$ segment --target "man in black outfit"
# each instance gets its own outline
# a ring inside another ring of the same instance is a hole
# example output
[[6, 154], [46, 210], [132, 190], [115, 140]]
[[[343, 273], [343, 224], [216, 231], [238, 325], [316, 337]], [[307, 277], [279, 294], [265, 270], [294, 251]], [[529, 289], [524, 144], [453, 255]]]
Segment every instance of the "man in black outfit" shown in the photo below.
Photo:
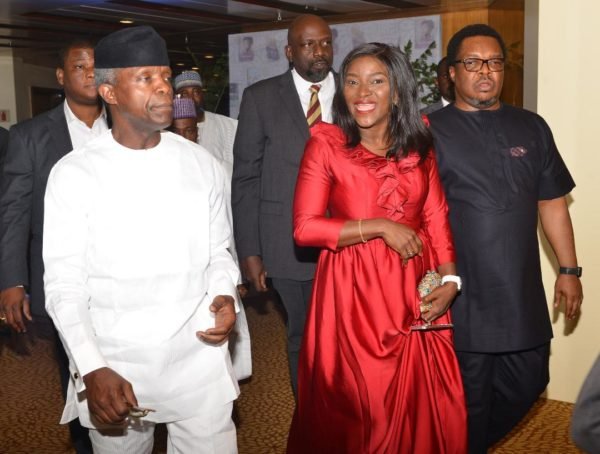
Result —
[[565, 196], [576, 186], [556, 147], [549, 127], [539, 115], [501, 103], [499, 97], [502, 89], [506, 52], [502, 37], [490, 26], [478, 24], [465, 27], [451, 38], [447, 52], [450, 76], [455, 85], [455, 103], [429, 116], [434, 137], [441, 179], [446, 192], [457, 255], [457, 270], [463, 281], [462, 292], [453, 303], [452, 314], [455, 327], [455, 345], [464, 383], [468, 411], [469, 449], [471, 453], [484, 453], [511, 430], [527, 412], [545, 388], [549, 380], [549, 358], [552, 330], [542, 281], [537, 233], [538, 218], [560, 266], [555, 286], [555, 307], [564, 302], [565, 314], [570, 320], [578, 315], [583, 297], [572, 226]]
[[[106, 114], [100, 103], [94, 82], [94, 48], [92, 43], [84, 40], [75, 40], [67, 45], [60, 51], [56, 74], [58, 82], [64, 89], [65, 101], [54, 109], [17, 124], [10, 129], [8, 147], [1, 176], [0, 203], [0, 317], [17, 332], [21, 333], [27, 331], [27, 322], [34, 318], [50, 322], [45, 309], [43, 285], [42, 238], [45, 188], [50, 170], [61, 157], [107, 129]], [[70, 424], [72, 440], [78, 453], [92, 452], [86, 429], [82, 428], [77, 420]], [[63, 396], [66, 396], [69, 377], [68, 361], [61, 343], [56, 335], [56, 341]]]

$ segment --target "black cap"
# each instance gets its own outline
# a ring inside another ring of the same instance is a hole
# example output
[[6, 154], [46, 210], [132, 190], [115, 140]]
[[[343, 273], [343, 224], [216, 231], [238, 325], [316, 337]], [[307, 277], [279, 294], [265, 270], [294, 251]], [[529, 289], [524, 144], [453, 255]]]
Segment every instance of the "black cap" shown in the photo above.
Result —
[[170, 66], [165, 40], [150, 26], [138, 26], [122, 29], [110, 34], [100, 40], [96, 46], [94, 52], [95, 68], [102, 69], [135, 67], [152, 66]]

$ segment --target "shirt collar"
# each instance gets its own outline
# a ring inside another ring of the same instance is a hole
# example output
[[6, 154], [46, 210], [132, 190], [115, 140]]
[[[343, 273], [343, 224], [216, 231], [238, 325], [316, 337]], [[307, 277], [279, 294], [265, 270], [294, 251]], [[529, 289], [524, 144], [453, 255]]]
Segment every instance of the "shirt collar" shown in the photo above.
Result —
[[324, 87], [329, 87], [329, 85], [334, 83], [333, 74], [330, 70], [327, 76], [323, 80], [318, 82], [314, 82], [308, 81], [301, 76], [293, 67], [291, 71], [296, 87], [302, 90], [308, 92], [311, 86], [315, 84], [321, 86], [321, 90]]
[[[83, 123], [83, 121], [78, 118], [73, 112], [70, 108], [67, 100], [65, 98], [64, 105], [64, 114], [68, 125], [74, 122], [79, 122]], [[95, 122], [101, 119], [106, 120], [106, 112], [104, 104], [100, 114], [94, 121]]]

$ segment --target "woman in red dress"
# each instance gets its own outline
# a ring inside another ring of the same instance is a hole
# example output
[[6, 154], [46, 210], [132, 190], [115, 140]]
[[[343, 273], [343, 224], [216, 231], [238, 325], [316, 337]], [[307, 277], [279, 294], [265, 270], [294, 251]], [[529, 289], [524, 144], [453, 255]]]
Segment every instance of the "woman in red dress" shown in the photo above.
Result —
[[[432, 137], [423, 118], [418, 113], [417, 84], [409, 62], [399, 49], [374, 42], [358, 47], [347, 56], [340, 69], [340, 81], [334, 102], [335, 125], [322, 123], [312, 128], [298, 177], [294, 208], [294, 235], [298, 245], [322, 247], [301, 351], [297, 405], [288, 442], [288, 453], [458, 453], [466, 453], [466, 412], [460, 372], [454, 351], [451, 329], [414, 329], [422, 324], [450, 324], [448, 308], [459, 289], [460, 279], [455, 274], [454, 251], [445, 202], [432, 149]], [[421, 300], [416, 287], [428, 270], [436, 270], [444, 277], [443, 284]]]

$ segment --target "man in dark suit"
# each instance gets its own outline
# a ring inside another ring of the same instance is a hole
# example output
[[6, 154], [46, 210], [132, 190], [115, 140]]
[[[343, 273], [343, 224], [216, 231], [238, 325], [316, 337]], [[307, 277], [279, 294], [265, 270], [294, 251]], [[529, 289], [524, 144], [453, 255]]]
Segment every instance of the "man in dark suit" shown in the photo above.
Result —
[[334, 74], [330, 71], [333, 58], [331, 29], [322, 18], [312, 15], [303, 15], [296, 18], [289, 27], [286, 55], [293, 68], [283, 74], [254, 84], [244, 91], [240, 108], [238, 127], [234, 145], [234, 165], [232, 187], [232, 202], [235, 238], [243, 275], [259, 293], [267, 290], [266, 280], [267, 272], [280, 296], [288, 316], [288, 353], [292, 383], [295, 391], [298, 357], [318, 251], [308, 248], [300, 248], [294, 245], [292, 223], [292, 206], [296, 179], [305, 144], [310, 135], [307, 114], [314, 111], [314, 99], [318, 97], [321, 119], [331, 122], [331, 105], [335, 88]]
[[[19, 123], [10, 129], [8, 149], [2, 171], [0, 200], [0, 315], [11, 328], [20, 333], [25, 332], [27, 323], [35, 318], [46, 319], [43, 285], [42, 238], [43, 229], [44, 197], [48, 175], [54, 164], [67, 153], [107, 130], [106, 114], [99, 101], [94, 81], [94, 45], [84, 40], [77, 40], [70, 43], [61, 50], [56, 71], [57, 80], [64, 90], [66, 100], [55, 108], [31, 119]], [[61, 343], [57, 340], [58, 358], [63, 392], [65, 395], [69, 377], [68, 363]], [[71, 425], [73, 441], [78, 452], [91, 452], [87, 435], [74, 432]]]
[[[7, 129], [0, 127], [0, 188], [1, 186], [3, 177], [1, 171], [3, 169], [5, 157], [7, 152], [8, 145], [8, 141], [9, 133]], [[5, 317], [0, 313], [0, 326], [4, 325], [5, 321]]]
[[1, 127], [0, 128], [0, 169], [2, 168], [7, 149], [8, 143], [8, 132], [5, 128]]

